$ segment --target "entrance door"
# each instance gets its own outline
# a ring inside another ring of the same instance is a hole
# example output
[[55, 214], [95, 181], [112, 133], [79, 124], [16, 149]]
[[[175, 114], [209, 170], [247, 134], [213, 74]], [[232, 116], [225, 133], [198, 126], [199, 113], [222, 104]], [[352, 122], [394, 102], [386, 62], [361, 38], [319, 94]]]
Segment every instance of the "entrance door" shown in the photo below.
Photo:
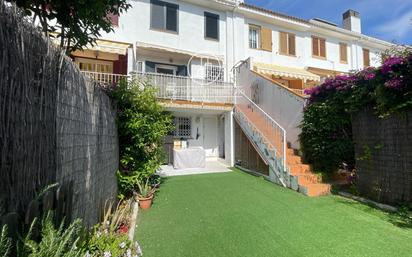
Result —
[[206, 156], [209, 157], [218, 157], [219, 154], [217, 138], [218, 136], [218, 124], [217, 117], [205, 117], [203, 120], [203, 146], [206, 152]]

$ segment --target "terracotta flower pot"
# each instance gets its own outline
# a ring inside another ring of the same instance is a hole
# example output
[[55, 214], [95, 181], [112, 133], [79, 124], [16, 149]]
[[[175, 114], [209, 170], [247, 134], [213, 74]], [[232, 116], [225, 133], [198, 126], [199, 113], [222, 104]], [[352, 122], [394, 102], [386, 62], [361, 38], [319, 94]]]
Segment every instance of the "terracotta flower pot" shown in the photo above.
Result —
[[151, 197], [143, 198], [138, 197], [140, 198], [138, 198], [139, 204], [139, 206], [143, 209], [148, 209], [150, 208], [152, 203], [153, 195], [149, 196]]

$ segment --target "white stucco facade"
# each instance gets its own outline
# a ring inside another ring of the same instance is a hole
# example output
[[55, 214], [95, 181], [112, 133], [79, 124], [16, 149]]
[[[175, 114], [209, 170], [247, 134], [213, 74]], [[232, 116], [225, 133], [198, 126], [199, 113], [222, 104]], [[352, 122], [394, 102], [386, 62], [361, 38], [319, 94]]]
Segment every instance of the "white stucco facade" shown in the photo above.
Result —
[[[111, 41], [130, 43], [132, 47], [127, 52], [127, 73], [136, 72], [157, 73], [161, 68], [169, 69], [171, 75], [204, 79], [206, 75], [204, 64], [204, 59], [224, 69], [223, 77], [226, 82], [233, 81], [232, 68], [241, 61], [250, 58], [255, 62], [301, 69], [313, 68], [343, 72], [348, 72], [364, 68], [363, 49], [369, 50], [371, 67], [380, 65], [379, 53], [390, 47], [390, 43], [361, 34], [361, 21], [359, 17], [351, 17], [343, 22], [345, 27], [343, 28], [315, 20], [303, 20], [245, 4], [241, 1], [221, 0], [161, 0], [164, 2], [177, 5], [177, 28], [175, 32], [151, 28], [152, 0], [130, 0], [131, 8], [125, 13], [120, 15], [118, 24], [111, 33], [102, 33], [102, 38]], [[191, 136], [187, 140], [189, 147], [201, 146], [205, 149], [207, 158], [224, 158], [228, 165], [234, 166], [234, 155], [233, 116], [230, 110], [211, 109], [205, 110], [202, 106], [189, 108], [184, 107], [168, 109], [175, 116], [189, 117], [192, 122]], [[291, 96], [286, 97], [274, 89], [260, 77], [253, 76], [242, 81], [262, 81], [262, 99], [265, 104], [264, 109], [288, 130], [288, 140], [297, 148], [297, 124], [301, 118], [303, 101], [298, 99], [291, 104]], [[270, 29], [272, 41], [271, 51], [249, 48], [249, 29], [250, 25]], [[280, 31], [295, 34], [295, 56], [289, 56], [280, 54]], [[205, 38], [205, 12], [218, 15], [218, 39]], [[312, 55], [312, 36], [325, 39], [326, 53], [325, 58], [317, 58]], [[347, 63], [340, 61], [340, 43], [347, 44]]]
[[[144, 56], [151, 51], [139, 54], [136, 49], [140, 43], [154, 46], [152, 50], [159, 46], [177, 52], [181, 51], [187, 54], [184, 58], [177, 58], [168, 57], [161, 61], [168, 63], [176, 62], [180, 65], [186, 65], [190, 55], [195, 54], [221, 58], [222, 63], [226, 71], [226, 79], [230, 79], [228, 73], [236, 62], [252, 57], [256, 62], [269, 63], [285, 66], [302, 68], [311, 67], [346, 72], [363, 68], [363, 59], [362, 48], [370, 50], [371, 66], [379, 65], [379, 53], [390, 46], [390, 43], [364, 36], [355, 30], [360, 30], [360, 21], [354, 20], [355, 32], [316, 21], [304, 21], [296, 20], [291, 17], [283, 17], [267, 11], [253, 9], [249, 6], [240, 5], [234, 1], [196, 0], [181, 1], [173, 0], [167, 0], [166, 2], [178, 5], [177, 32], [162, 31], [151, 28], [150, 22], [151, 10], [151, 0], [130, 0], [131, 8], [119, 17], [119, 23], [112, 33], [104, 33], [101, 38], [110, 40], [131, 43], [135, 50], [135, 61], [156, 58], [155, 56]], [[272, 52], [249, 48], [248, 40], [249, 34], [249, 24], [261, 26], [272, 30]], [[279, 54], [279, 31], [289, 32], [296, 35], [296, 56], [287, 56]], [[204, 11], [219, 15], [219, 40], [205, 38], [205, 24]], [[326, 56], [325, 60], [312, 57], [311, 49], [312, 45], [311, 36], [318, 36], [326, 39]], [[348, 63], [339, 62], [339, 43], [344, 43], [348, 45]], [[154, 50], [153, 55], [166, 56]], [[134, 70], [132, 65], [128, 71]]]

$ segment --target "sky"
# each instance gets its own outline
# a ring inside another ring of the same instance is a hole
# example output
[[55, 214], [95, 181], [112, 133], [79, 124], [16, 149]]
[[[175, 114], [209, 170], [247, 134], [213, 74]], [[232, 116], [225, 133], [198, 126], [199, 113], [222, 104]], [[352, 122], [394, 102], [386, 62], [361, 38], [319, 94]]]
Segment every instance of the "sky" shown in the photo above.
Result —
[[342, 27], [342, 15], [346, 10], [351, 9], [358, 11], [360, 13], [362, 24], [362, 33], [373, 37], [400, 44], [407, 44], [412, 45], [412, 0], [246, 0], [247, 3], [259, 6], [271, 10], [305, 19], [318, 18], [325, 19]]

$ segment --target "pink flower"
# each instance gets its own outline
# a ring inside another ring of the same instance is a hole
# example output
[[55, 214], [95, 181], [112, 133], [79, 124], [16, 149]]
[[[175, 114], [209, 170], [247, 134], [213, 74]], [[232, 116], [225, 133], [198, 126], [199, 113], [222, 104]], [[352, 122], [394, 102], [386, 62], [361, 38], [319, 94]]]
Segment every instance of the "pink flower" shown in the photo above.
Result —
[[393, 89], [400, 90], [402, 88], [403, 84], [403, 80], [399, 78], [394, 78], [390, 80], [388, 80], [388, 81], [384, 83], [385, 87]]
[[393, 66], [400, 65], [405, 63], [405, 59], [401, 57], [388, 57], [384, 62], [381, 68], [383, 74], [385, 74], [389, 73], [393, 71]]

